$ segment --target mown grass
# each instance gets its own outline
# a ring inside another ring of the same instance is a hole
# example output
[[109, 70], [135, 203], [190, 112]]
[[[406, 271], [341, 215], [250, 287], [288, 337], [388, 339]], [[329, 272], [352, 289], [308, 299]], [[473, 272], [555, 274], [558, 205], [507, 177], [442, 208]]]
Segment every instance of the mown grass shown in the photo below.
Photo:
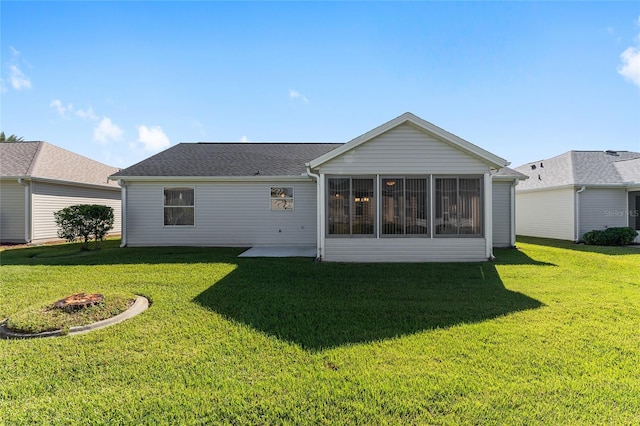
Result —
[[519, 243], [520, 250], [498, 250], [496, 262], [464, 264], [354, 265], [315, 263], [309, 259], [238, 259], [239, 249], [189, 248], [117, 248], [118, 241], [108, 241], [101, 252], [80, 253], [77, 245], [27, 248], [0, 252], [0, 319], [33, 305], [79, 292], [118, 292], [143, 294], [154, 302], [150, 310], [121, 324], [82, 335], [45, 339], [0, 341], [0, 424], [40, 423], [65, 424], [514, 424], [640, 424], [640, 249], [584, 247], [562, 242], [527, 239]]

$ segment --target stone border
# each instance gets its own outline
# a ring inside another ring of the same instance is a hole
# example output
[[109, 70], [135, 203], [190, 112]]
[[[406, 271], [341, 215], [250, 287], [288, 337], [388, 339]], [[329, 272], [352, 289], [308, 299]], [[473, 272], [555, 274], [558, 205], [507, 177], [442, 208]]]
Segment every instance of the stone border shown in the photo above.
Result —
[[149, 303], [148, 299], [142, 296], [137, 296], [134, 304], [127, 310], [113, 317], [87, 325], [71, 327], [68, 333], [63, 333], [63, 330], [58, 330], [32, 334], [18, 333], [9, 330], [6, 326], [7, 319], [0, 322], [0, 339], [21, 339], [34, 338], [51, 337], [67, 335], [72, 335], [85, 333], [112, 325], [119, 323], [135, 316], [145, 311], [149, 307]]

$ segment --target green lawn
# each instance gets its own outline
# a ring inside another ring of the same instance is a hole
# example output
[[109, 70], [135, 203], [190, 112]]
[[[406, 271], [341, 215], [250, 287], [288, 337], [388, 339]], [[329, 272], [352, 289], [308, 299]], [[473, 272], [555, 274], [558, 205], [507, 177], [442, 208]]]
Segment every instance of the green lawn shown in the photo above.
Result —
[[119, 241], [108, 241], [101, 252], [79, 252], [77, 244], [7, 250], [0, 253], [0, 320], [35, 304], [43, 304], [77, 292], [133, 293], [147, 296], [153, 303], [148, 311], [123, 323], [83, 335], [24, 340], [0, 340], [0, 424], [339, 424], [616, 424], [640, 424], [640, 249], [587, 247], [555, 241], [528, 239], [519, 242], [520, 250], [497, 250], [497, 262], [454, 264], [318, 264], [309, 259], [263, 259], [237, 258], [240, 249], [190, 248], [118, 248]]

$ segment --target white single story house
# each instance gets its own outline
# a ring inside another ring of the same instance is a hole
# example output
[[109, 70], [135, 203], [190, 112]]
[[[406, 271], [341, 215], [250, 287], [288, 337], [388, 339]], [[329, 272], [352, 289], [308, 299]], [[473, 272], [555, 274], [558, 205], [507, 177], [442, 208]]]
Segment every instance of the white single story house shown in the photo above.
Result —
[[181, 143], [111, 176], [122, 186], [122, 246], [233, 246], [244, 247], [315, 246], [318, 260], [329, 261], [364, 262], [481, 261], [493, 258], [492, 247], [506, 247], [515, 245], [515, 185], [526, 176], [507, 168], [507, 161], [410, 113], [406, 113], [344, 144], [326, 143]]
[[[570, 151], [550, 159], [537, 161], [517, 167], [516, 170], [530, 177], [519, 185], [516, 192], [517, 206], [517, 234], [521, 235], [577, 241], [581, 241], [584, 234], [592, 230], [603, 230], [610, 227], [633, 227], [640, 232], [640, 152], [610, 151]], [[640, 235], [635, 241], [640, 242]]]
[[45, 142], [14, 142], [0, 144], [0, 243], [28, 243], [59, 239], [53, 213], [71, 205], [82, 204], [99, 204], [111, 206], [114, 211], [114, 230], [119, 233], [121, 216], [120, 187], [114, 182], [109, 181], [107, 177], [119, 170]]

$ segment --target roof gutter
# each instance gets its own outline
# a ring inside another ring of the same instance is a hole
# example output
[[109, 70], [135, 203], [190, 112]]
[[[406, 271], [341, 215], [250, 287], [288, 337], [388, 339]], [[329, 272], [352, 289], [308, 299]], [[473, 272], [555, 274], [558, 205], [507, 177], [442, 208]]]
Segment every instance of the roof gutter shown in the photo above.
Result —
[[517, 193], [524, 193], [546, 191], [552, 190], [569, 189], [587, 188], [594, 189], [616, 189], [614, 188], [625, 189], [631, 188], [634, 186], [634, 183], [628, 182], [621, 182], [623, 183], [601, 184], [569, 184], [536, 188], [524, 189], [519, 189]]
[[322, 232], [321, 228], [322, 220], [321, 214], [322, 210], [322, 199], [321, 180], [320, 175], [313, 173], [311, 170], [310, 164], [306, 162], [305, 166], [307, 175], [312, 178], [316, 181], [316, 199], [317, 208], [316, 217], [317, 221], [316, 228], [317, 226], [316, 245], [317, 252], [316, 255], [316, 260], [319, 261], [322, 259], [322, 246], [321, 242]]
[[38, 181], [37, 182], [57, 184], [75, 186], [90, 188], [94, 189], [111, 190], [117, 191], [119, 189], [112, 185], [102, 184], [82, 183], [84, 182], [71, 181], [48, 178], [39, 177], [31, 176], [2, 176], [1, 179], [9, 179], [13, 180], [18, 179], [26, 179], [30, 182]]
[[309, 181], [309, 176], [304, 173], [298, 176], [211, 176], [129, 176], [113, 175], [109, 177], [109, 180], [117, 181], [124, 180], [131, 182], [135, 181], [142, 182], [247, 182], [264, 181], [268, 182], [277, 181]]
[[31, 189], [30, 180], [21, 177], [16, 180], [20, 185], [24, 186], [24, 239], [26, 243], [30, 243], [32, 239], [31, 236]]

